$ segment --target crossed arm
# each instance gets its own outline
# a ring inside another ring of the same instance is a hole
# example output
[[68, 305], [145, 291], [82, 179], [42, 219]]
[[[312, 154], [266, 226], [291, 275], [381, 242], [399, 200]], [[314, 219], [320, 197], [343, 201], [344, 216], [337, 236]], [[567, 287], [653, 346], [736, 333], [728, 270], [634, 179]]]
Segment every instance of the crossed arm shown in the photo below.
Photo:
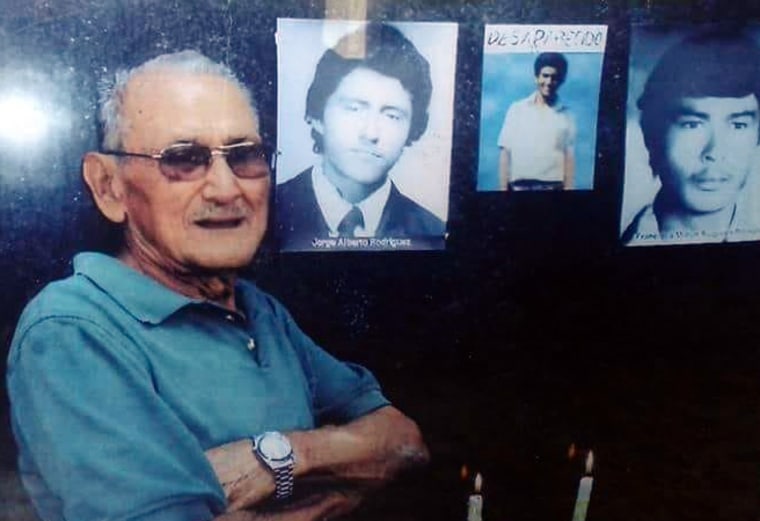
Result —
[[[296, 458], [296, 497], [287, 502], [267, 501], [274, 490], [273, 478], [252, 453], [250, 440], [244, 439], [201, 453], [198, 439], [172, 407], [173, 402], [156, 393], [155, 382], [141, 353], [113, 333], [81, 317], [64, 317], [41, 320], [17, 339], [9, 359], [8, 382], [12, 404], [12, 419], [24, 462], [32, 477], [44, 477], [46, 488], [36, 488], [34, 498], [42, 504], [54, 494], [61, 502], [48, 507], [53, 516], [89, 520], [119, 517], [125, 519], [205, 519], [216, 513], [218, 521], [307, 521], [332, 518], [355, 507], [367, 490], [388, 480], [401, 469], [427, 460], [428, 454], [415, 424], [399, 412], [386, 404], [373, 379], [355, 367], [339, 364], [325, 352], [310, 348], [304, 358], [310, 368], [327, 368], [309, 374], [319, 374], [311, 388], [315, 409], [322, 410], [325, 418], [353, 417], [358, 419], [336, 426], [288, 433]], [[345, 407], [330, 410], [331, 396], [353, 391], [377, 395], [370, 399], [358, 398]], [[213, 418], [220, 418], [212, 405], [221, 404], [217, 393], [205, 402]], [[228, 511], [219, 517], [225, 498]], [[329, 369], [343, 367], [336, 377]]]
[[345, 425], [339, 426], [328, 426], [313, 430], [287, 433], [295, 454], [296, 491], [293, 501], [279, 505], [266, 501], [275, 492], [274, 479], [253, 454], [251, 440], [238, 440], [210, 450], [205, 453], [225, 491], [229, 510], [215, 521], [305, 521], [328, 519], [348, 512], [357, 506], [364, 494], [390, 480], [401, 470], [427, 462], [429, 456], [416, 424], [392, 406], [385, 406]]

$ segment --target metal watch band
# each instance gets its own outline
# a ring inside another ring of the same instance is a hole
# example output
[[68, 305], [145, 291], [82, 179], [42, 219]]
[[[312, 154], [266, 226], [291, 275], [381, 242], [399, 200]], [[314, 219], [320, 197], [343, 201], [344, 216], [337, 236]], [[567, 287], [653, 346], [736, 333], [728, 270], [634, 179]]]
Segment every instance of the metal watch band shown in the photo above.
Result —
[[278, 468], [273, 469], [275, 481], [275, 498], [279, 500], [285, 499], [291, 496], [294, 488], [294, 464], [291, 460], [288, 464]]
[[[294, 475], [295, 459], [290, 446], [289, 442], [285, 436], [278, 432], [270, 431], [251, 438], [252, 442], [254, 455], [258, 458], [273, 475], [275, 483], [275, 499], [280, 500], [284, 500], [291, 496], [294, 488]], [[290, 451], [287, 457], [283, 457], [279, 458], [265, 453], [259, 444], [268, 436], [272, 436], [276, 438], [281, 438], [287, 445]]]

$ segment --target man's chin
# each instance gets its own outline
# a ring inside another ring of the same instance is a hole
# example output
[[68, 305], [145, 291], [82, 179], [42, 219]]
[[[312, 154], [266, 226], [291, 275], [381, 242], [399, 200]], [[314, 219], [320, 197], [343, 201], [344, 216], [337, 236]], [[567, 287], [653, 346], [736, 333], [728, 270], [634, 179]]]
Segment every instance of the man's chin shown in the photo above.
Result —
[[373, 165], [371, 169], [367, 165], [359, 164], [345, 177], [350, 179], [355, 183], [367, 186], [373, 186], [381, 184], [387, 176], [388, 168], [378, 168]]
[[195, 267], [198, 271], [213, 272], [237, 271], [249, 265], [253, 259], [256, 249], [242, 249], [230, 251], [223, 251], [219, 248], [215, 249], [211, 248], [206, 251], [198, 252], [189, 258], [187, 263]]
[[255, 227], [239, 227], [229, 230], [206, 230], [187, 238], [184, 258], [189, 264], [206, 271], [221, 270], [235, 270], [243, 268], [250, 264], [262, 241], [264, 235], [264, 231]]
[[732, 208], [736, 200], [735, 194], [722, 194], [709, 193], [705, 194], [701, 194], [687, 198], [684, 204], [689, 213], [706, 215], [707, 214], [712, 214]]

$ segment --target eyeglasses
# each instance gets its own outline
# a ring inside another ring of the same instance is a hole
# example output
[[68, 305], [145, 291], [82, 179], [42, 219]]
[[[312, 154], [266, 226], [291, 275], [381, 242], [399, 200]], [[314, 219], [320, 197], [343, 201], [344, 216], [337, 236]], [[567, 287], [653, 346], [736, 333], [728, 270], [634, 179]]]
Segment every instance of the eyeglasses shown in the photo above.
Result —
[[148, 154], [111, 150], [106, 150], [101, 153], [122, 157], [139, 157], [157, 160], [162, 174], [171, 181], [190, 181], [200, 179], [206, 175], [214, 156], [223, 156], [226, 160], [229, 167], [236, 176], [243, 179], [255, 179], [269, 177], [271, 170], [271, 148], [263, 144], [246, 141], [217, 147], [209, 147], [192, 143], [180, 143], [172, 145], [155, 154]]

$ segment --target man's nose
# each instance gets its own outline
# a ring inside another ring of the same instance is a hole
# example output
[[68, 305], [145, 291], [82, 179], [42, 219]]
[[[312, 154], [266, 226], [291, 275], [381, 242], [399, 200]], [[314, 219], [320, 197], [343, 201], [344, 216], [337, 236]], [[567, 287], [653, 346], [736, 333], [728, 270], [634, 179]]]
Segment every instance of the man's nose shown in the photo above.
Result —
[[723, 132], [711, 126], [707, 129], [707, 134], [702, 153], [703, 160], [709, 162], [713, 162], [726, 159], [729, 149], [727, 132]]
[[368, 111], [364, 116], [361, 129], [361, 136], [368, 141], [375, 142], [379, 139], [380, 129], [380, 119], [382, 115]]
[[230, 167], [224, 155], [213, 155], [205, 177], [205, 184], [203, 188], [203, 197], [207, 199], [222, 203], [230, 202], [240, 196], [242, 192], [239, 184], [239, 180]]

